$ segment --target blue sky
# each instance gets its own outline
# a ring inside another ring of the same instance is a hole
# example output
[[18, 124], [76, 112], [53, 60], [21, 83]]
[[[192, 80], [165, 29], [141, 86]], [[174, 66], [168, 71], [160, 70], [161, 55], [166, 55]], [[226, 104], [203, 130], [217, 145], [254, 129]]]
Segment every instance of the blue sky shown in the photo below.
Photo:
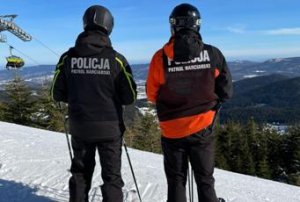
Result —
[[[204, 42], [217, 46], [224, 54], [228, 61], [237, 60], [252, 60], [261, 61], [272, 58], [300, 56], [300, 0], [253, 0], [249, 1], [233, 0], [207, 0], [189, 1], [167, 0], [106, 0], [102, 1], [82, 0], [0, 0], [0, 15], [13, 14], [18, 14], [15, 22], [34, 37], [31, 42], [23, 42], [8, 32], [2, 32], [7, 38], [9, 44], [13, 45], [16, 49], [13, 53], [24, 58], [26, 65], [51, 64], [56, 64], [60, 54], [73, 45], [77, 36], [82, 30], [82, 16], [85, 10], [91, 5], [98, 4], [105, 6], [111, 11], [115, 19], [115, 26], [111, 36], [113, 47], [124, 55], [131, 64], [146, 63], [150, 61], [152, 56], [170, 37], [170, 28], [168, 22], [168, 18], [173, 8], [180, 3], [190, 3], [198, 8], [202, 17], [202, 24], [200, 32]], [[0, 69], [6, 62], [4, 57], [9, 55], [8, 44], [0, 43]], [[41, 44], [45, 44], [51, 51]]]

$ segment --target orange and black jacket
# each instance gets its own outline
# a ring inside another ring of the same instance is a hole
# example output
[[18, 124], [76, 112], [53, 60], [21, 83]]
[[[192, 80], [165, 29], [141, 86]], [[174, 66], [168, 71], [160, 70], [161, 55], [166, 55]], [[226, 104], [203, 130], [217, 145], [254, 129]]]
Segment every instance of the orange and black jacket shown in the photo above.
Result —
[[232, 81], [230, 72], [228, 68], [224, 57], [221, 52], [217, 48], [202, 42], [200, 34], [193, 31], [185, 30], [172, 37], [164, 47], [155, 53], [150, 64], [146, 85], [146, 91], [148, 100], [156, 105], [157, 112], [163, 136], [169, 138], [182, 138], [204, 129], [211, 125], [215, 114], [214, 108], [218, 102], [224, 102], [232, 96]]

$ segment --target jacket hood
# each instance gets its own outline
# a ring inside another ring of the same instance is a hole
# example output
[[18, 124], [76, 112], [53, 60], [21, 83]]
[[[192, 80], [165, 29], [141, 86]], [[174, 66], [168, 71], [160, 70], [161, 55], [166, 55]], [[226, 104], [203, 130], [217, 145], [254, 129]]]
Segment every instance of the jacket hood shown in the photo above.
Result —
[[79, 56], [88, 56], [96, 54], [98, 54], [105, 48], [111, 48], [112, 50], [112, 47], [110, 39], [106, 34], [98, 30], [88, 30], [90, 31], [85, 31], [78, 35], [75, 45], [74, 50]]
[[176, 61], [188, 61], [194, 59], [195, 57], [199, 57], [201, 51], [202, 51], [204, 44], [203, 44], [201, 35], [197, 32], [191, 30], [183, 29], [171, 37], [169, 41], [163, 48], [164, 51], [168, 58], [170, 58]]

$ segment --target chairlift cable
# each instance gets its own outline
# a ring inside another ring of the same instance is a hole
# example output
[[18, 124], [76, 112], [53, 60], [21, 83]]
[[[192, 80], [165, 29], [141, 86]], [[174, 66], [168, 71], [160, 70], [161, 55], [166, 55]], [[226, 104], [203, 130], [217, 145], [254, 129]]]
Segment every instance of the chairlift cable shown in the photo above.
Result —
[[41, 45], [47, 49], [55, 55], [59, 57], [61, 56], [53, 50], [48, 46], [46, 44], [39, 40], [35, 37], [32, 36], [33, 40], [34, 39]]

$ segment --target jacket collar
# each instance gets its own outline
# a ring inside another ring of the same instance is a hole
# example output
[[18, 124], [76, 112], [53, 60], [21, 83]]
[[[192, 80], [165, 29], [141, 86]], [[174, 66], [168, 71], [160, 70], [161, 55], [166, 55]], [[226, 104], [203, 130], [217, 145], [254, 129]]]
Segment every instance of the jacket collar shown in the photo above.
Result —
[[88, 55], [101, 52], [104, 48], [112, 48], [111, 42], [109, 37], [104, 33], [100, 31], [96, 30], [88, 30], [90, 31], [85, 31], [78, 35], [74, 48], [77, 53], [78, 54], [82, 56]]

